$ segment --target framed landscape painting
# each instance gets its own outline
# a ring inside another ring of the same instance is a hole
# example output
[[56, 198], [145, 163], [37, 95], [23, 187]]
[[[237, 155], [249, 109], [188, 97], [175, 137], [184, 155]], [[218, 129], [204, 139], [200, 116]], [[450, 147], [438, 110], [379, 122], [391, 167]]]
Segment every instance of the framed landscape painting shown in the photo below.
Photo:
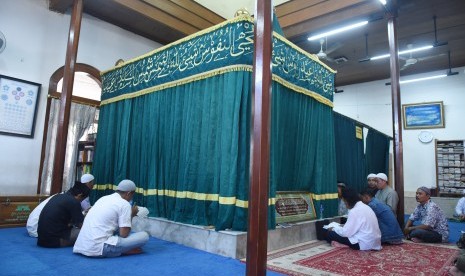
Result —
[[433, 102], [402, 105], [403, 117], [403, 121], [404, 129], [414, 129], [437, 128], [443, 128], [445, 127], [443, 107], [443, 101], [439, 102]]

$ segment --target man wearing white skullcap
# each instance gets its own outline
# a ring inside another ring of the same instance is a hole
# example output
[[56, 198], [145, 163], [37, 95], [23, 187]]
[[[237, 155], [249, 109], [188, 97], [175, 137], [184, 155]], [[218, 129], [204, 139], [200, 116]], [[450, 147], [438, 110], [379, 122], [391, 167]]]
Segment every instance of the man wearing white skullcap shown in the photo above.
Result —
[[[81, 176], [81, 183], [84, 184], [92, 191], [94, 183], [94, 176], [91, 174], [85, 174]], [[89, 197], [88, 197], [81, 202], [81, 208], [84, 214], [88, 213], [87, 212], [91, 207]]]
[[376, 198], [383, 203], [387, 204], [395, 214], [396, 214], [398, 202], [399, 200], [397, 193], [389, 186], [388, 185], [388, 179], [385, 173], [379, 173], [376, 175], [378, 192], [375, 194], [375, 198]]
[[376, 192], [378, 191], [377, 187], [377, 183], [376, 174], [372, 173], [370, 173], [367, 177], [367, 184], [369, 189], [370, 189], [372, 197], [375, 197]]
[[[141, 253], [141, 247], [150, 239], [146, 231], [131, 233], [132, 219], [138, 212], [138, 207], [130, 204], [137, 188], [133, 181], [125, 179], [121, 181], [118, 185], [115, 193], [100, 198], [89, 211], [85, 219], [80, 233], [73, 248], [73, 252], [82, 254], [91, 257], [116, 257], [122, 255]], [[116, 230], [119, 233], [115, 234]]]

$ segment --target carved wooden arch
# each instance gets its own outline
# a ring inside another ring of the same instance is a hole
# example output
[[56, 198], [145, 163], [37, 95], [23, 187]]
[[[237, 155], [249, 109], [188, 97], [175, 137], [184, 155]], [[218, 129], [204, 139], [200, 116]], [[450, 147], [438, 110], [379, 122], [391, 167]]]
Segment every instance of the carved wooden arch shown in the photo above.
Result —
[[[60, 98], [61, 94], [57, 92], [57, 88], [59, 81], [63, 78], [64, 74], [64, 66], [62, 66], [53, 73], [50, 78], [48, 91], [45, 117], [43, 135], [41, 154], [39, 172], [37, 190], [37, 194], [40, 194], [41, 188], [41, 179], [45, 155], [47, 135], [48, 131], [48, 124], [50, 113], [51, 98]], [[101, 86], [101, 80], [100, 71], [94, 67], [87, 64], [79, 63], [75, 63], [75, 72], [85, 72]], [[72, 96], [71, 101], [82, 103], [94, 106], [99, 106], [101, 101], [97, 101], [81, 97]]]
[[[75, 72], [83, 72], [88, 73], [101, 87], [101, 80], [100, 71], [94, 67], [91, 66], [86, 64], [80, 63], [76, 63], [75, 66]], [[57, 92], [57, 86], [59, 81], [63, 78], [64, 72], [64, 66], [62, 66], [54, 72], [50, 78], [49, 87], [49, 95], [55, 93], [53, 92]]]

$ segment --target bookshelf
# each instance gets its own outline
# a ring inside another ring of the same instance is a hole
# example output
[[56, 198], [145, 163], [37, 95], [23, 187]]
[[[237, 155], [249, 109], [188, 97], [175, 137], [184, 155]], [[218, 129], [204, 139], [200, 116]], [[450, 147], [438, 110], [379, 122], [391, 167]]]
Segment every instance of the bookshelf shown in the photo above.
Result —
[[95, 141], [80, 141], [78, 145], [78, 151], [76, 167], [76, 181], [80, 181], [80, 179], [82, 175], [87, 173], [91, 173], [92, 169], [93, 158], [95, 150]]
[[465, 162], [464, 157], [465, 153], [464, 148], [464, 140], [451, 140], [447, 141], [435, 140], [436, 169], [437, 183], [437, 188], [440, 196], [449, 196], [453, 197], [462, 196], [465, 188]]

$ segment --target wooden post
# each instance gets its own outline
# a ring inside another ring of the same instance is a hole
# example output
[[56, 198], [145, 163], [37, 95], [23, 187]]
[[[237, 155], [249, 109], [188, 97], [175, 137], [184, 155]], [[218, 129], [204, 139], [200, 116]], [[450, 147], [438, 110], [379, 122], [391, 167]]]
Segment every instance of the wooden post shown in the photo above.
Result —
[[270, 145], [269, 141], [270, 123], [271, 91], [271, 64], [272, 42], [272, 9], [271, 0], [256, 0], [256, 6], [254, 36], [254, 60], [253, 75], [254, 84], [252, 96], [252, 117], [251, 136], [250, 181], [248, 204], [247, 260], [246, 263], [246, 274], [255, 276], [266, 275], [267, 245], [267, 230], [269, 187], [269, 157]]
[[60, 101], [59, 117], [55, 155], [52, 181], [51, 194], [59, 193], [62, 189], [65, 156], [68, 131], [68, 127], [70, 114], [72, 93], [73, 89], [75, 68], [79, 39], [83, 8], [83, 0], [74, 0], [71, 17], [68, 41], [64, 72], [63, 85], [63, 89]]
[[42, 143], [41, 152], [38, 181], [37, 190], [37, 195], [41, 194], [42, 173], [44, 165], [43, 162], [44, 164], [45, 155], [48, 130], [49, 125], [48, 125], [50, 117], [50, 114], [51, 98], [47, 96], [46, 112], [45, 117], [45, 122], [44, 126]]
[[404, 222], [404, 193], [403, 160], [402, 130], [401, 111], [401, 107], [400, 84], [399, 85], [400, 74], [398, 56], [397, 29], [396, 17], [397, 15], [396, 6], [394, 2], [387, 14], [388, 18], [388, 35], [390, 54], [391, 87], [392, 103], [393, 132], [394, 150], [394, 169], [395, 189], [399, 196], [399, 202], [397, 210], [397, 219], [401, 227], [403, 228]]

